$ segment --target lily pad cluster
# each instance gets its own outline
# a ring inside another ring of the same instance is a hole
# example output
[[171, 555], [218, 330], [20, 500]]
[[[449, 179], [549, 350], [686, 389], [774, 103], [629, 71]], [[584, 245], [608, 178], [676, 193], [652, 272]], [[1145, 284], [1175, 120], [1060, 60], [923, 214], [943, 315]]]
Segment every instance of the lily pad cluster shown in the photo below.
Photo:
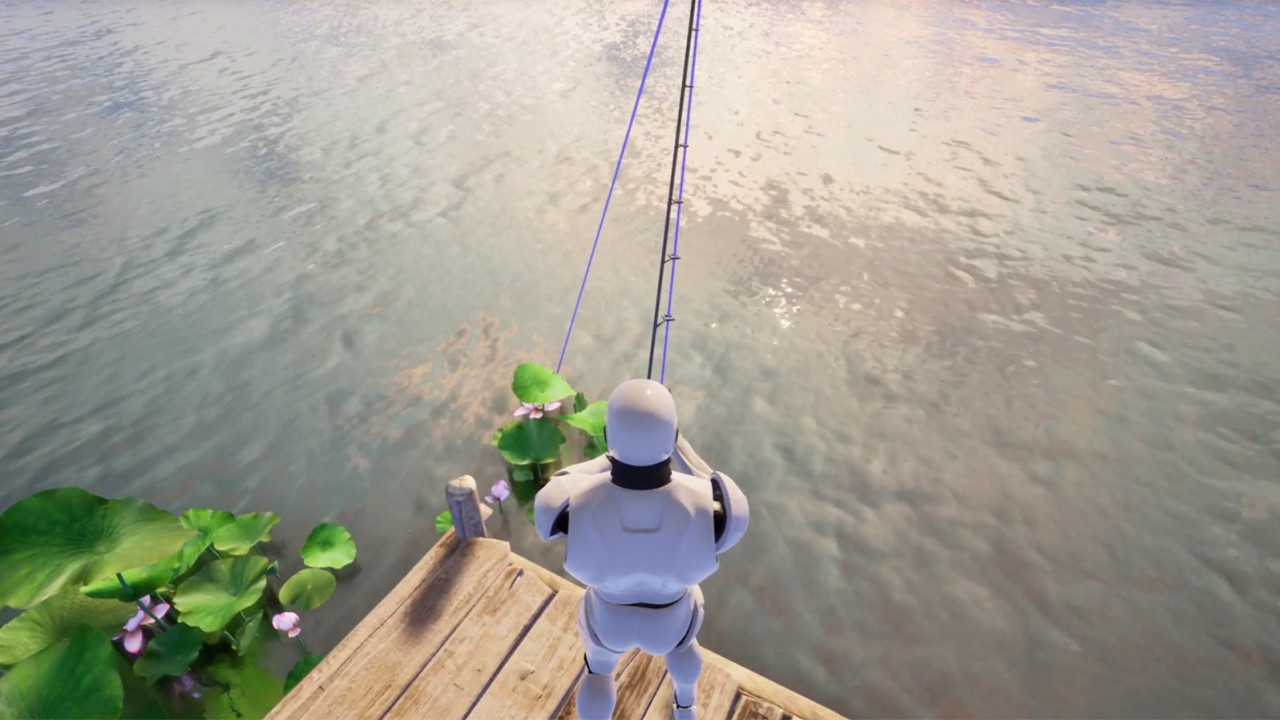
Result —
[[[516, 367], [511, 388], [520, 404], [512, 414], [516, 419], [495, 431], [492, 443], [501, 453], [508, 466], [509, 484], [504, 479], [497, 482], [486, 500], [499, 505], [509, 490], [531, 520], [533, 499], [562, 461], [568, 439], [567, 425], [585, 434], [582, 450], [584, 459], [591, 459], [607, 452], [607, 445], [604, 437], [607, 401], [590, 402], [584, 393], [577, 392], [555, 371], [543, 364], [530, 362]], [[442, 535], [452, 526], [451, 514], [446, 510], [436, 517], [436, 531]], [[573, 413], [563, 413], [564, 402], [571, 397]]]
[[285, 681], [273, 677], [261, 664], [268, 645], [299, 633], [301, 613], [316, 608], [328, 599], [338, 583], [332, 571], [354, 562], [356, 551], [351, 535], [341, 526], [323, 522], [311, 532], [300, 551], [305, 567], [279, 585], [279, 566], [261, 550], [281, 517], [270, 512], [240, 514], [197, 507], [178, 516], [133, 497], [107, 499], [77, 488], [58, 488], [30, 495], [0, 515], [0, 604], [24, 611], [0, 628], [0, 718], [237, 717], [262, 717], [320, 658], [306, 653]]

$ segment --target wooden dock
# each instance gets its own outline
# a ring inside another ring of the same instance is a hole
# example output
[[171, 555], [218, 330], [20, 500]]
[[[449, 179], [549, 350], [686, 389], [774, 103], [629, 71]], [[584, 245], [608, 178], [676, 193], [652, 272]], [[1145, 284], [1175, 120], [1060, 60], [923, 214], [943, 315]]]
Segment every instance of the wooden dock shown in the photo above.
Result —
[[[474, 481], [465, 478], [450, 484], [455, 527], [437, 542], [394, 589], [273, 710], [268, 720], [327, 718], [417, 718], [429, 720], [575, 720], [575, 687], [583, 672], [583, 651], [577, 634], [576, 617], [583, 588], [511, 552], [508, 543], [484, 537], [460, 538], [484, 530], [477, 497], [473, 509], [462, 491], [474, 492]], [[698, 684], [699, 720], [846, 720], [839, 715], [704, 648], [704, 670]], [[616, 719], [670, 720], [672, 693], [662, 660], [633, 650], [618, 663]]]

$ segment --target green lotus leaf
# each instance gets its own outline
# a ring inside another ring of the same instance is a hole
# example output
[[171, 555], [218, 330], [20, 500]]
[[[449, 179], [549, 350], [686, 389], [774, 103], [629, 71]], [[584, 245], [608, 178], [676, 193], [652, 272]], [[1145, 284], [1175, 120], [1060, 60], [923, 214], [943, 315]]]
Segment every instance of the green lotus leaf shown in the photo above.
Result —
[[233, 523], [222, 527], [212, 533], [212, 544], [217, 552], [235, 555], [244, 555], [256, 544], [270, 540], [272, 528], [280, 521], [280, 517], [271, 511], [263, 513], [250, 513], [237, 517]]
[[326, 522], [316, 526], [305, 540], [301, 549], [301, 555], [306, 565], [315, 568], [342, 568], [353, 562], [356, 556], [356, 546], [348, 530], [341, 526]]
[[181, 623], [169, 625], [168, 630], [157, 634], [148, 644], [143, 654], [138, 658], [133, 667], [135, 673], [153, 684], [161, 677], [180, 675], [188, 670], [204, 645], [204, 636], [200, 629]]
[[584, 456], [588, 459], [593, 459], [602, 455], [608, 451], [607, 443], [603, 435], [593, 435], [584, 446]]
[[337, 582], [335, 576], [327, 570], [312, 568], [306, 568], [295, 574], [284, 583], [279, 592], [280, 603], [305, 611], [313, 610], [323, 604], [334, 592]]
[[524, 505], [532, 502], [535, 498], [539, 488], [536, 478], [530, 471], [529, 475], [512, 473], [513, 476], [511, 485], [512, 493], [519, 505]]
[[128, 497], [109, 500], [78, 488], [58, 488], [37, 493], [21, 500], [0, 515], [0, 565], [5, 571], [0, 575], [0, 604], [23, 609], [33, 607], [68, 585], [78, 586], [111, 577], [116, 573], [162, 560], [176, 552], [193, 533], [182, 525], [175, 516], [139, 499]]
[[23, 612], [0, 628], [0, 666], [12, 666], [44, 649], [72, 636], [80, 625], [84, 624], [112, 634], [121, 629], [125, 622], [136, 613], [136, 605], [112, 600], [98, 600], [85, 597], [77, 588], [68, 587], [36, 606]]
[[224, 688], [207, 693], [205, 717], [211, 720], [239, 720], [265, 717], [283, 697], [282, 685], [278, 676], [274, 675], [252, 653], [246, 657], [224, 655], [208, 666], [208, 673], [214, 681]]
[[237, 655], [242, 657], [246, 655], [251, 647], [261, 627], [264, 614], [260, 609], [258, 612], [250, 616], [242, 625], [240, 630], [235, 634], [234, 645]]
[[607, 401], [598, 401], [591, 404], [582, 410], [569, 415], [563, 416], [560, 419], [569, 424], [582, 430], [592, 436], [600, 435], [604, 430], [607, 408]]
[[559, 400], [574, 393], [573, 388], [551, 369], [539, 363], [523, 363], [515, 369], [512, 390], [520, 402], [540, 405]]
[[323, 661], [323, 656], [307, 655], [297, 661], [287, 674], [284, 686], [284, 692], [286, 695], [308, 674]]
[[235, 517], [233, 513], [226, 511], [216, 511], [206, 508], [197, 507], [189, 510], [181, 515], [179, 519], [183, 525], [204, 535], [210, 535], [217, 530], [235, 522]]
[[236, 517], [229, 511], [216, 511], [205, 508], [193, 508], [180, 516], [180, 520], [185, 527], [195, 530], [198, 534], [184, 544], [179, 561], [175, 569], [174, 580], [195, 565], [200, 556], [212, 543], [214, 534], [223, 528], [235, 524]]
[[506, 461], [514, 465], [539, 464], [558, 460], [561, 445], [567, 440], [554, 420], [546, 417], [532, 420], [518, 421], [504, 428], [497, 447], [503, 455]]
[[[112, 599], [131, 602], [147, 595], [167, 584], [175, 574], [182, 557], [182, 550], [164, 559], [148, 565], [123, 571], [121, 575], [127, 585], [122, 585], [119, 578], [113, 576], [80, 588], [81, 593], [90, 598], [103, 599]], [[199, 538], [190, 538], [188, 543]]]
[[210, 563], [180, 585], [174, 594], [173, 603], [180, 613], [179, 621], [208, 632], [219, 632], [238, 613], [250, 607], [259, 600], [266, 586], [265, 572], [269, 564], [268, 558], [256, 555], [246, 555], [222, 559]]
[[101, 631], [87, 625], [79, 625], [70, 636], [22, 661], [0, 678], [0, 706], [10, 717], [39, 719], [56, 718], [79, 720], [118, 718], [123, 706], [123, 686], [115, 664], [116, 654], [109, 638]]
[[453, 525], [451, 512], [446, 510], [438, 514], [435, 519], [435, 529], [439, 535], [444, 535]]
[[588, 400], [585, 394], [579, 391], [575, 396], [573, 404], [573, 409], [575, 413], [581, 412], [589, 406]]
[[535, 480], [536, 476], [536, 468], [531, 465], [523, 465], [519, 466], [513, 466], [511, 470], [511, 477], [514, 482], [529, 482]]
[[[192, 718], [199, 717], [198, 711], [191, 705], [200, 701], [189, 697], [177, 698], [163, 697], [141, 677], [133, 672], [132, 662], [126, 658], [124, 654], [117, 652], [115, 660], [116, 674], [122, 681], [123, 691], [123, 708], [119, 717], [123, 720], [153, 720], [157, 718]], [[187, 706], [184, 712], [168, 706], [174, 700], [178, 704]]]

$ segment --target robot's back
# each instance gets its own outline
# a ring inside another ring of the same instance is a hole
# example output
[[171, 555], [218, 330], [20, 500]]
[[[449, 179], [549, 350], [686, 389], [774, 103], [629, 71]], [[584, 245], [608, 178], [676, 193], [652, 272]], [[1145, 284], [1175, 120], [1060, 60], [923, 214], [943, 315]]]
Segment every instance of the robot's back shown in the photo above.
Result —
[[691, 587], [705, 580], [718, 569], [713, 517], [713, 500], [710, 482], [682, 473], [672, 473], [670, 483], [656, 489], [628, 490], [611, 482], [609, 472], [587, 477], [572, 493], [565, 569], [584, 584], [597, 589], [604, 598], [619, 604], [639, 603], [661, 605], [676, 601]]

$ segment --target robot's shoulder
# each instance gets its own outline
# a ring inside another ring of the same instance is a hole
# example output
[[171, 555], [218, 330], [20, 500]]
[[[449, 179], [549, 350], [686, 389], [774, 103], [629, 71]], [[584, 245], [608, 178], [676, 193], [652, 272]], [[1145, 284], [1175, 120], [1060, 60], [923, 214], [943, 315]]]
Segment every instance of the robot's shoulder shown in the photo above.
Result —
[[574, 495], [600, 483], [602, 478], [607, 481], [609, 475], [579, 473], [563, 470], [556, 473], [536, 495], [534, 505], [534, 525], [539, 538], [545, 541], [567, 534], [569, 513]]
[[716, 553], [720, 554], [737, 544], [747, 530], [749, 519], [749, 504], [745, 495], [736, 483], [726, 474], [716, 471], [710, 477], [713, 499], [719, 506], [715, 519]]

